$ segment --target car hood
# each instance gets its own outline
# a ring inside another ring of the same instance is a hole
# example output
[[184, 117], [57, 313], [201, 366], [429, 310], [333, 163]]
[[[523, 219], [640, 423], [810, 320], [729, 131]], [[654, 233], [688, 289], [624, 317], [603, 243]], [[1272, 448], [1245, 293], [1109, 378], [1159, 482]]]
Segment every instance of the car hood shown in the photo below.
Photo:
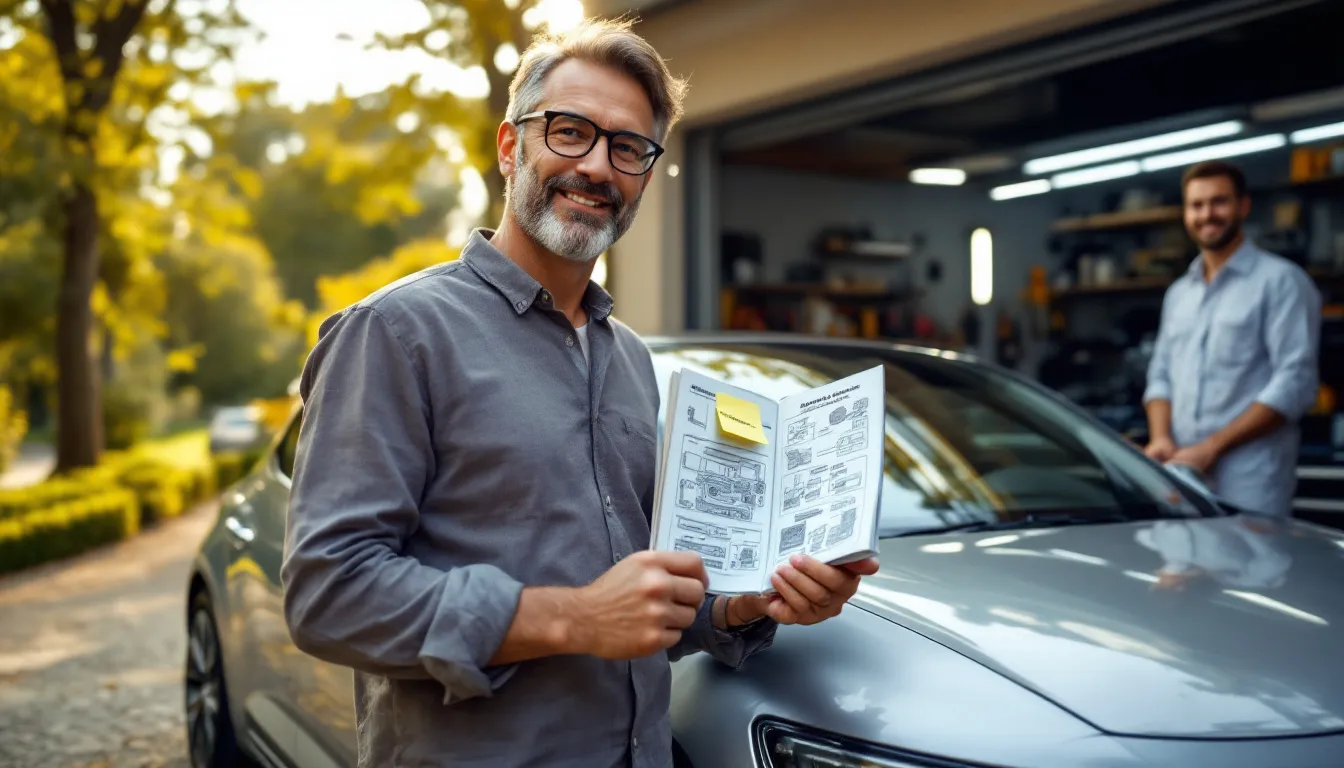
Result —
[[1316, 734], [1344, 729], [1344, 534], [1297, 521], [1270, 521], [1238, 515], [1226, 518], [1135, 522], [1007, 532], [932, 535], [884, 540], [881, 549], [882, 570], [866, 580], [852, 602], [959, 652], [1030, 689], [1103, 731], [1134, 736], [1208, 738]]

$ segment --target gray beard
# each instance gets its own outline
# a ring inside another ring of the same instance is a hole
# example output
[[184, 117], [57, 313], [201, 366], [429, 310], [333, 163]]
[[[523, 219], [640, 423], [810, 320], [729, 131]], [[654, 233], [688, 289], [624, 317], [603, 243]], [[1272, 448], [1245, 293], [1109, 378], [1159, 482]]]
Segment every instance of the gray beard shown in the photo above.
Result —
[[628, 230], [638, 209], [639, 199], [625, 205], [618, 192], [611, 188], [608, 195], [617, 213], [613, 218], [607, 210], [590, 214], [577, 211], [567, 212], [563, 217], [556, 214], [551, 199], [556, 190], [571, 187], [576, 192], [583, 194], [583, 182], [575, 179], [552, 178], [547, 185], [539, 181], [533, 167], [524, 161], [521, 145], [517, 154], [514, 177], [506, 181], [506, 195], [520, 229], [549, 252], [567, 260], [580, 263], [590, 263], [606, 251]]

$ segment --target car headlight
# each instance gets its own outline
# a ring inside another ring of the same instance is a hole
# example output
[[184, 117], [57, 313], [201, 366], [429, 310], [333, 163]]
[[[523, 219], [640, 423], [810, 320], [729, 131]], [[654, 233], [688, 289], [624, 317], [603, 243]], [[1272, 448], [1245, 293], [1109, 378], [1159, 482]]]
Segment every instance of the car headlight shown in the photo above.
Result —
[[903, 755], [897, 751], [856, 742], [837, 735], [823, 733], [780, 722], [762, 721], [755, 726], [755, 742], [758, 763], [765, 768], [954, 768], [956, 764], [929, 758]]

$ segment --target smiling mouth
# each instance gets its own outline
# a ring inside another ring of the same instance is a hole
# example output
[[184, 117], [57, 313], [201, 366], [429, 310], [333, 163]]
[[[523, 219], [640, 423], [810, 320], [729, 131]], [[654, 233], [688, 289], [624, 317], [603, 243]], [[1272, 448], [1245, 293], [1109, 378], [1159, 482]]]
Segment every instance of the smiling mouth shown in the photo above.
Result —
[[559, 193], [569, 200], [581, 205], [591, 208], [598, 209], [608, 207], [609, 204], [603, 201], [583, 196], [573, 192], [565, 190], [560, 190]]

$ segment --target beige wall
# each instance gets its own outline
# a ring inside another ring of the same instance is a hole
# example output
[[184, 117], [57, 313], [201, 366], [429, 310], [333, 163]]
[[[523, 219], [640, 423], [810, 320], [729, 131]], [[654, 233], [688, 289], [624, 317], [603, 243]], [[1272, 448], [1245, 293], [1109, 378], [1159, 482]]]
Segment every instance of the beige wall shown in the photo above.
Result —
[[[1157, 5], [1168, 0], [690, 0], [651, 13], [636, 28], [667, 58], [672, 69], [691, 81], [684, 127], [711, 123], [780, 106], [808, 97], [868, 83]], [[680, 141], [676, 135], [644, 197], [638, 220], [612, 252], [612, 287], [620, 317], [641, 333], [669, 332], [684, 328], [682, 176], [668, 177], [668, 166], [681, 163]]]

